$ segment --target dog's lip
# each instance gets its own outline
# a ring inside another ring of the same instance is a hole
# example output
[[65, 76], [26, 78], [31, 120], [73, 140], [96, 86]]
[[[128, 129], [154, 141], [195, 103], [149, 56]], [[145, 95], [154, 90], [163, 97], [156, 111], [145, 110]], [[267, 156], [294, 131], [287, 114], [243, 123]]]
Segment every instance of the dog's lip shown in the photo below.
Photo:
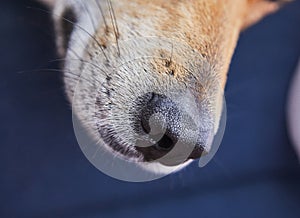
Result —
[[[155, 162], [155, 161], [159, 162], [159, 159], [162, 158], [170, 152], [172, 150], [167, 150], [163, 152], [162, 152], [157, 149], [155, 144], [151, 146], [147, 147], [142, 147], [134, 146], [133, 145], [134, 149], [129, 149], [127, 148], [129, 147], [124, 145], [126, 144], [119, 142], [115, 136], [111, 135], [108, 137], [105, 133], [105, 131], [98, 130], [98, 132], [105, 143], [114, 151], [120, 154], [124, 158], [129, 160], [136, 159], [140, 161], [141, 162]], [[201, 152], [205, 150], [201, 147], [198, 151], [193, 151], [186, 160], [183, 160], [182, 163], [183, 163], [191, 159], [195, 159], [197, 158], [193, 158], [197, 156], [198, 152]], [[147, 155], [144, 154], [145, 151], [156, 153], [155, 158], [151, 159], [147, 158]]]
[[[173, 148], [168, 150], [162, 151], [158, 149], [156, 144], [146, 147], [140, 147], [133, 144], [129, 147], [128, 144], [122, 142], [115, 136], [113, 128], [98, 128], [98, 133], [107, 146], [111, 148], [115, 152], [120, 154], [125, 159], [132, 160], [136, 159], [137, 161], [144, 162], [151, 162], [155, 161], [159, 162], [159, 159], [162, 158], [170, 152]], [[186, 162], [186, 161], [198, 159], [207, 154], [208, 152], [207, 146], [210, 146], [212, 142], [213, 136], [210, 131], [204, 131], [210, 134], [209, 135], [205, 143], [197, 143], [189, 155], [188, 153], [186, 158], [180, 158], [181, 154], [178, 154], [178, 158], [182, 159], [182, 163]], [[147, 158], [147, 155], [145, 155], [145, 152], [149, 152], [155, 157], [153, 158]], [[107, 132], [111, 133], [108, 136]]]
[[[181, 146], [187, 146], [186, 149], [188, 150], [183, 150], [178, 147], [177, 148], [173, 147], [167, 150], [158, 150], [156, 144], [146, 147], [136, 147], [136, 151], [137, 150], [142, 153], [145, 162], [151, 162], [155, 161], [164, 163], [169, 164], [179, 165], [180, 161], [182, 163], [192, 160], [194, 160], [199, 159], [205, 155], [207, 155], [209, 152], [213, 142], [214, 136], [213, 132], [210, 130], [206, 131], [203, 131], [207, 133], [207, 137], [202, 142], [199, 138], [198, 141], [195, 145], [189, 144], [192, 142], [186, 142], [187, 144], [186, 145], [182, 144]], [[176, 145], [180, 147], [180, 144]], [[177, 149], [175, 150], [172, 152], [173, 149]], [[186, 152], [190, 152], [191, 153], [186, 153]]]
[[[118, 153], [123, 156], [123, 158], [127, 159], [131, 159], [135, 158], [137, 159], [141, 159], [142, 155], [141, 153], [129, 148], [129, 147], [124, 144], [126, 143], [122, 143], [113, 135], [114, 131], [110, 128], [103, 130], [102, 128], [98, 128], [98, 132], [100, 136], [106, 145], [111, 148], [114, 152]], [[105, 132], [110, 132], [110, 134], [109, 135]]]
[[[143, 154], [145, 161], [154, 161], [164, 157], [166, 155], [174, 149], [174, 147], [169, 149], [158, 149], [156, 144], [150, 146], [144, 147], [135, 146], [135, 149]], [[204, 146], [197, 144], [193, 147], [193, 150], [189, 153], [191, 154], [186, 154], [178, 153], [178, 155], [172, 155], [175, 159], [176, 157], [175, 156], [182, 159], [181, 155], [185, 155], [187, 156], [185, 161], [192, 159], [198, 159], [203, 155], [207, 154], [208, 152]]]
[[203, 146], [195, 146], [195, 147], [192, 152], [187, 159], [187, 160], [192, 159], [199, 159], [205, 152], [206, 154], [206, 152]]

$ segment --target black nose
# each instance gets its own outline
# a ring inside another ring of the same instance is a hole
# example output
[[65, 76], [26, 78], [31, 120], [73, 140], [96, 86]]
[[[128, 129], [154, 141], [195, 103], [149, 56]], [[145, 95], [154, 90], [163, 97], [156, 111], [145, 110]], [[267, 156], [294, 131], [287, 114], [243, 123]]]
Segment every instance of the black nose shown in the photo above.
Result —
[[[174, 101], [167, 96], [154, 93], [149, 93], [144, 97], [144, 101], [140, 115], [141, 116], [139, 124], [144, 133], [145, 133], [157, 143], [148, 147], [140, 146], [142, 147], [137, 146], [136, 149], [142, 153], [146, 161], [156, 160], [164, 156], [173, 149], [176, 144], [179, 140], [181, 133], [182, 123], [182, 117], [184, 113]], [[195, 159], [200, 158], [203, 150], [201, 145], [198, 142], [195, 147], [187, 159]]]
[[155, 139], [160, 138], [156, 145], [157, 149], [165, 151], [171, 150], [177, 142], [180, 134], [180, 122], [179, 124], [181, 114], [178, 107], [174, 101], [167, 97], [159, 94], [151, 93], [149, 100], [143, 109], [141, 115], [141, 125], [145, 133], [149, 134]]

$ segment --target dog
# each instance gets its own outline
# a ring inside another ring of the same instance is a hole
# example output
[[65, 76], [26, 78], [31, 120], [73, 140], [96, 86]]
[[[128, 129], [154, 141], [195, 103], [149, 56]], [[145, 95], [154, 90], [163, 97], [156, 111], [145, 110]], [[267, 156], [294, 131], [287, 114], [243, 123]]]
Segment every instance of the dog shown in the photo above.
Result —
[[[289, 1], [247, 0], [121, 0], [116, 1], [96, 0], [41, 0], [51, 9], [55, 27], [58, 53], [63, 60], [63, 66], [65, 89], [75, 115], [91, 136], [97, 140], [104, 153], [112, 154], [112, 158], [121, 157], [137, 165], [147, 171], [157, 173], [167, 173], [177, 171], [203, 155], [209, 153], [213, 140], [219, 129], [222, 112], [224, 108], [224, 100], [223, 96], [229, 67], [239, 36], [240, 32], [257, 22], [267, 15], [276, 11]], [[299, 92], [300, 78], [295, 81], [293, 95]], [[291, 110], [299, 110], [299, 97], [297, 102], [292, 104]], [[291, 122], [294, 137], [299, 128]], [[172, 152], [168, 159], [163, 158]], [[299, 145], [299, 137], [295, 139]], [[175, 149], [177, 143], [181, 144]]]

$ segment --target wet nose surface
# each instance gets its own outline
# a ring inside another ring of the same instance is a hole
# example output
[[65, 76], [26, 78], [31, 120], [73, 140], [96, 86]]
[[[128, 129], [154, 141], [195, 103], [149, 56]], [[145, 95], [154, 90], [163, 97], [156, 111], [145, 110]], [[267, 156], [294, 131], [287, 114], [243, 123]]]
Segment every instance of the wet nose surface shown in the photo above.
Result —
[[180, 118], [181, 114], [176, 104], [169, 98], [165, 96], [153, 93], [151, 93], [151, 98], [147, 103], [142, 111], [141, 118], [141, 125], [146, 134], [150, 134], [154, 138], [161, 138], [157, 143], [156, 148], [162, 150], [167, 151], [173, 148], [177, 142], [180, 134]]
[[[168, 97], [163, 95], [152, 93], [147, 93], [147, 100], [143, 107], [141, 111], [141, 115], [140, 124], [143, 131], [152, 139], [157, 143], [147, 147], [141, 146], [142, 147], [137, 146], [136, 149], [142, 153], [146, 161], [152, 161], [161, 158], [170, 152], [178, 142], [180, 138], [182, 132], [182, 128], [188, 128], [189, 125], [184, 126], [182, 123], [182, 116], [185, 114], [180, 109], [177, 103]], [[192, 148], [190, 148], [191, 151], [189, 155], [185, 160], [192, 159], [196, 159], [200, 158], [203, 152], [203, 148], [202, 144], [197, 142]]]

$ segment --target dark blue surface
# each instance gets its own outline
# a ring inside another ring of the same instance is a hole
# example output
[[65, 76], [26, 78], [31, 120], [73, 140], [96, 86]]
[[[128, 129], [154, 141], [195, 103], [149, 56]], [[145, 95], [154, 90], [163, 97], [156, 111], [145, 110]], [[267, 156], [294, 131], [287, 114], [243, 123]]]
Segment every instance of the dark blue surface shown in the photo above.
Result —
[[293, 3], [242, 34], [231, 66], [226, 93], [228, 108], [228, 123], [223, 143], [216, 156], [210, 164], [201, 170], [196, 163], [181, 172], [153, 182], [140, 184], [120, 182], [104, 175], [92, 166], [85, 158], [80, 150], [73, 133], [70, 105], [65, 98], [61, 80], [61, 73], [45, 70], [34, 70], [44, 68], [58, 68], [58, 63], [48, 61], [56, 59], [51, 24], [46, 14], [27, 8], [27, 6], [37, 6], [33, 1], [2, 0], [0, 10], [0, 62], [2, 79], [0, 81], [0, 173], [0, 217], [119, 217], [199, 217], [258, 218], [273, 217], [300, 218], [300, 168], [294, 152], [287, 137], [285, 118], [285, 104], [288, 86], [300, 53], [300, 0]]

